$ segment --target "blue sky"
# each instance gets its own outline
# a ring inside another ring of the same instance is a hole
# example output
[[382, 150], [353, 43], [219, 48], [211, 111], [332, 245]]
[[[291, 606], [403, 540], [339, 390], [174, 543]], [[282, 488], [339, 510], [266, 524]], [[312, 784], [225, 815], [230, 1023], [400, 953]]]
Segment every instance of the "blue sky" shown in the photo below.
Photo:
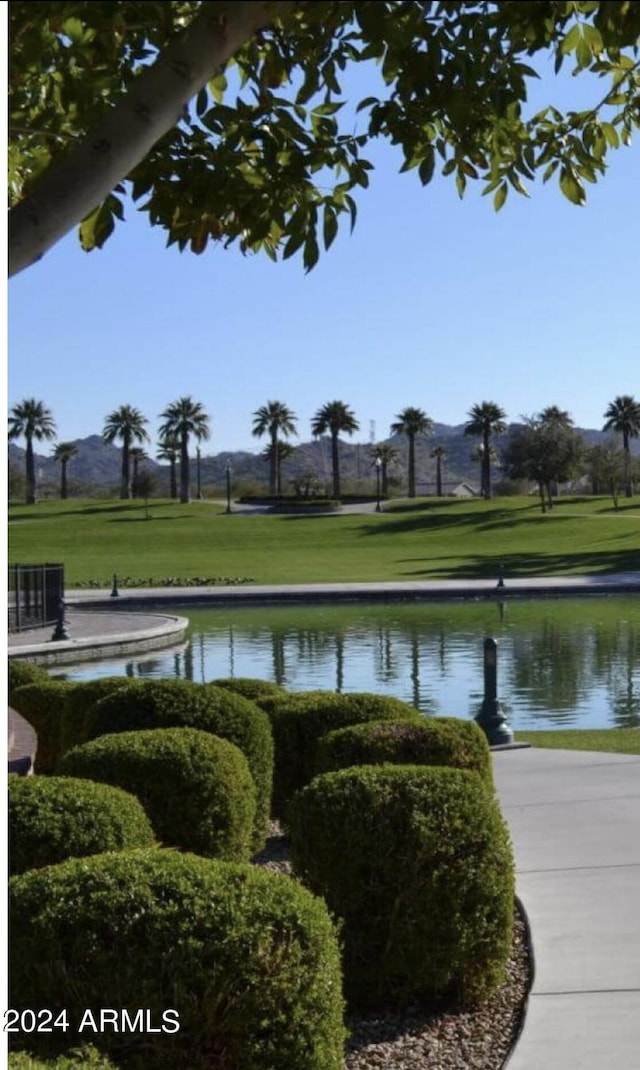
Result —
[[[211, 416], [212, 436], [203, 453], [263, 447], [251, 434], [252, 413], [268, 400], [279, 399], [296, 412], [300, 442], [310, 439], [310, 418], [323, 403], [339, 398], [352, 408], [361, 426], [353, 441], [383, 440], [396, 414], [407, 405], [422, 407], [437, 423], [460, 424], [474, 402], [498, 401], [512, 421], [553, 404], [570, 411], [579, 427], [601, 427], [606, 406], [618, 394], [640, 395], [638, 347], [640, 216], [638, 209], [640, 154], [637, 145], [611, 154], [608, 176], [589, 188], [586, 208], [569, 205], [554, 183], [532, 189], [529, 201], [513, 194], [499, 215], [473, 185], [460, 202], [451, 179], [437, 179], [423, 190], [415, 172], [399, 175], [400, 158], [391, 147], [375, 146], [371, 189], [358, 193], [359, 219], [352, 237], [345, 222], [333, 247], [306, 277], [299, 259], [274, 265], [265, 257], [244, 257], [235, 249], [212, 248], [200, 257], [165, 248], [165, 237], [129, 205], [126, 219], [103, 250], [85, 255], [71, 234], [39, 263], [11, 281], [8, 290], [9, 358], [8, 403], [35, 395], [52, 409], [61, 441], [100, 433], [107, 413], [125, 402], [146, 414], [154, 443], [162, 410], [179, 396], [190, 395], [202, 402]], [[592, 86], [589, 98], [599, 100], [603, 83]], [[569, 99], [576, 82], [562, 86]], [[369, 87], [361, 80], [357, 91], [364, 96]]]

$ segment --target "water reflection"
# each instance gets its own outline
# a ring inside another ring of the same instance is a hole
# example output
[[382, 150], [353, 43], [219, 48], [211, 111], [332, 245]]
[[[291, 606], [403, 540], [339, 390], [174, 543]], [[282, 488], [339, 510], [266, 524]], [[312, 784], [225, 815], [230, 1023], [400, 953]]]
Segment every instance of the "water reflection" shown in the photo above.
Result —
[[75, 679], [117, 672], [143, 677], [173, 676], [199, 681], [228, 676], [266, 677], [293, 690], [321, 688], [343, 691], [365, 690], [394, 695], [409, 701], [426, 714], [474, 716], [482, 699], [482, 644], [488, 634], [498, 639], [498, 689], [513, 728], [640, 726], [640, 610], [637, 599], [612, 597], [522, 602], [509, 600], [460, 603], [247, 608], [182, 610], [191, 619], [190, 640], [182, 650], [77, 667], [65, 673]]

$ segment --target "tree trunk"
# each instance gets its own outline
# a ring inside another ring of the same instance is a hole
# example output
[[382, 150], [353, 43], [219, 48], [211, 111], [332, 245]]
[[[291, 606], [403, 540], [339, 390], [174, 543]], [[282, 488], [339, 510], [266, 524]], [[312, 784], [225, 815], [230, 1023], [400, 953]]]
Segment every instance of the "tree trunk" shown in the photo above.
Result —
[[190, 503], [190, 476], [189, 465], [188, 442], [188, 435], [183, 435], [181, 442], [180, 471], [180, 502], [186, 504]]
[[442, 497], [442, 466], [441, 457], [439, 456], [437, 457], [436, 480], [436, 491], [438, 497]]
[[231, 3], [218, 0], [206, 0], [191, 26], [173, 40], [155, 62], [136, 77], [118, 104], [107, 109], [105, 117], [67, 156], [45, 173], [33, 192], [9, 213], [9, 272], [11, 276], [32, 265], [105, 199], [111, 192], [147, 155], [156, 142], [177, 124], [187, 104], [257, 30], [295, 9], [296, 3], [235, 0]]
[[631, 465], [630, 446], [628, 433], [624, 430], [623, 435], [623, 447], [625, 458], [625, 495], [627, 498], [631, 498], [633, 494], [631, 475]]
[[26, 505], [36, 504], [35, 459], [34, 461], [33, 442], [31, 436], [26, 435]]
[[415, 498], [415, 440], [413, 435], [409, 433], [408, 440], [408, 498]]
[[270, 494], [275, 497], [279, 492], [279, 468], [278, 441], [277, 429], [271, 430], [271, 451], [269, 460], [270, 462], [269, 466], [270, 470], [269, 480], [270, 484]]
[[125, 440], [122, 450], [121, 475], [121, 479], [120, 500], [127, 500], [131, 498], [130, 460], [128, 443]]
[[177, 489], [176, 468], [176, 461], [174, 456], [170, 461], [170, 496], [172, 500], [177, 499], [178, 495]]
[[339, 449], [338, 436], [332, 433], [331, 438], [332, 461], [333, 483], [333, 498], [340, 501], [340, 480], [339, 457]]
[[489, 434], [485, 432], [483, 436], [482, 474], [482, 491], [483, 497], [487, 500], [491, 499], [491, 481], [490, 458], [490, 443]]
[[66, 500], [68, 496], [67, 475], [67, 460], [62, 460], [61, 465], [61, 490], [60, 494], [61, 500]]

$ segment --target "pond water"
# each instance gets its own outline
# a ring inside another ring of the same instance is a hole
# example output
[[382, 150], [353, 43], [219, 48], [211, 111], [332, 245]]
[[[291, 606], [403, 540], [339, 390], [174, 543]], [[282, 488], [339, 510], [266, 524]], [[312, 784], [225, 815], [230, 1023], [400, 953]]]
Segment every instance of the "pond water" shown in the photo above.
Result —
[[498, 641], [498, 693], [513, 729], [576, 727], [584, 728], [640, 726], [640, 601], [635, 597], [523, 600], [369, 604], [175, 609], [191, 619], [187, 642], [180, 648], [70, 667], [60, 675], [77, 680], [115, 673], [144, 678], [177, 677], [199, 682], [224, 677], [257, 677], [275, 681], [292, 690], [319, 688], [341, 691], [370, 691], [398, 696], [430, 715], [476, 716], [483, 696], [483, 642], [490, 635]]

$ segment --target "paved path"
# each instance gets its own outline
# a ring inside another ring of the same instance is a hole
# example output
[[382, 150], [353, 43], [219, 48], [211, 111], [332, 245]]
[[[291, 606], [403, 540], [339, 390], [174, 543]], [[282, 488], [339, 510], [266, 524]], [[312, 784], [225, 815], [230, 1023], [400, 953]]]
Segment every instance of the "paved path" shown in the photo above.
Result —
[[529, 917], [535, 960], [535, 977], [522, 1035], [508, 1063], [508, 1070], [637, 1070], [640, 1066], [640, 756], [532, 749], [494, 753], [494, 769], [502, 808], [512, 833], [517, 867], [517, 891]]

